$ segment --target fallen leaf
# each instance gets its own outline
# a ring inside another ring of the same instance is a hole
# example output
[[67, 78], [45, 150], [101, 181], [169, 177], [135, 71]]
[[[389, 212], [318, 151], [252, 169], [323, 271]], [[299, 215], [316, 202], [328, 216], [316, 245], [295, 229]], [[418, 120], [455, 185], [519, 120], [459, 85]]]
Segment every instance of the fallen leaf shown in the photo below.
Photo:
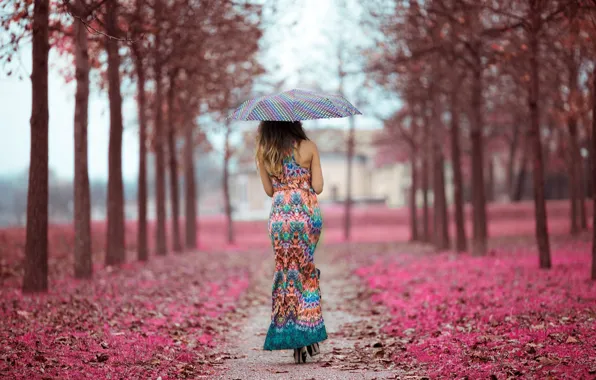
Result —
[[18, 310], [17, 312], [17, 316], [18, 315], [25, 318], [29, 318], [30, 314], [29, 312], [22, 310]]
[[566, 341], [565, 343], [579, 343], [579, 340], [576, 338], [572, 336], [569, 336]]
[[561, 361], [553, 358], [551, 358], [542, 356], [535, 359], [539, 362], [544, 365], [550, 365], [559, 364], [560, 362]]
[[275, 373], [288, 373], [290, 372], [286, 370], [270, 369], [269, 370], [270, 372]]

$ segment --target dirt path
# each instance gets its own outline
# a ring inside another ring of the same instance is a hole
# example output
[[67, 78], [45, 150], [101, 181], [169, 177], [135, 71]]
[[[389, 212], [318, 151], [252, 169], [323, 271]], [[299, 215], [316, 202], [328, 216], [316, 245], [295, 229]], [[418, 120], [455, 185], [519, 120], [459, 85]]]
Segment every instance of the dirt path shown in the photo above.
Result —
[[294, 364], [291, 350], [277, 351], [263, 351], [262, 347], [270, 319], [270, 281], [273, 271], [273, 260], [265, 261], [258, 271], [253, 287], [239, 309], [242, 317], [231, 327], [237, 331], [229, 337], [226, 352], [223, 356], [222, 373], [219, 379], [392, 379], [411, 379], [420, 377], [410, 375], [404, 369], [396, 368], [388, 353], [395, 348], [396, 342], [389, 343], [392, 347], [386, 347], [390, 341], [378, 334], [382, 325], [381, 312], [372, 308], [366, 297], [359, 294], [360, 284], [350, 273], [346, 264], [327, 253], [325, 249], [319, 249], [316, 262], [322, 273], [321, 284], [323, 304], [323, 313], [329, 338], [320, 344], [321, 354], [312, 358], [308, 356], [307, 363], [299, 365]]

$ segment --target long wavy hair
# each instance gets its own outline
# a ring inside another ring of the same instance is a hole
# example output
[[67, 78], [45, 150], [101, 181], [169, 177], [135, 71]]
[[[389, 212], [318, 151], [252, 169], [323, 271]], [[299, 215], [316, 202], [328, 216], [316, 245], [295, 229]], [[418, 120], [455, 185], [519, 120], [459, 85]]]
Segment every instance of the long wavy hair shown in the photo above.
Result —
[[257, 164], [263, 163], [266, 170], [270, 175], [278, 176], [282, 173], [284, 157], [293, 149], [295, 143], [298, 143], [303, 140], [308, 140], [300, 121], [262, 121], [259, 125], [256, 140], [257, 147], [255, 157]]

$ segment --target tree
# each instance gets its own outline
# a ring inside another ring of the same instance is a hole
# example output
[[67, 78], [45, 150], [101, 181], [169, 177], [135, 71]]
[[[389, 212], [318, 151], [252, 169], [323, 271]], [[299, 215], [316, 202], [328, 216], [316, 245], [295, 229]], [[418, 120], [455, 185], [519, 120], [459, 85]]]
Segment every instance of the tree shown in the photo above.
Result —
[[[350, 14], [345, 0], [338, 0], [340, 12], [340, 36], [336, 44], [337, 52], [337, 76], [339, 80], [338, 94], [348, 99], [348, 94], [346, 81], [360, 72], [360, 62], [353, 58], [358, 56], [349, 51], [354, 49], [354, 41], [348, 41], [344, 36], [344, 31], [351, 26], [344, 24]], [[346, 197], [344, 201], [344, 238], [347, 242], [351, 240], [351, 233], [352, 221], [351, 223], [353, 199], [352, 195], [353, 175], [353, 165], [356, 141], [355, 140], [356, 120], [353, 116], [348, 119], [349, 127], [346, 142], [346, 160], [347, 164], [346, 171]], [[352, 100], [356, 107], [360, 107], [357, 91], [353, 91], [351, 95], [355, 96]]]
[[415, 106], [402, 109], [384, 122], [384, 131], [379, 142], [377, 143], [380, 153], [384, 160], [388, 159], [396, 162], [399, 157], [391, 156], [389, 152], [397, 152], [402, 151], [404, 143], [409, 151], [411, 183], [409, 197], [410, 227], [410, 241], [419, 241], [420, 237], [418, 225], [417, 196], [419, 184], [418, 175], [419, 170], [418, 165], [421, 148], [421, 129], [419, 111]]
[[177, 151], [175, 142], [176, 138], [176, 128], [174, 114], [174, 100], [176, 84], [176, 77], [178, 73], [178, 69], [173, 69], [169, 75], [169, 87], [167, 96], [168, 100], [168, 131], [167, 140], [169, 157], [170, 175], [170, 190], [172, 217], [172, 232], [173, 240], [172, 245], [175, 252], [182, 252], [179, 221], [179, 199], [178, 172]]
[[560, 22], [568, 11], [574, 6], [576, 2], [563, 1], [524, 0], [519, 2], [512, 13], [507, 13], [506, 30], [513, 30], [519, 27], [523, 31], [524, 47], [528, 64], [528, 106], [530, 118], [530, 125], [527, 131], [527, 140], [533, 156], [533, 180], [535, 212], [536, 235], [539, 251], [539, 262], [540, 268], [551, 268], [551, 260], [544, 186], [544, 162], [541, 131], [541, 110], [540, 103], [542, 94], [540, 86], [541, 54], [541, 43], [544, 38], [545, 30], [549, 30], [555, 24]]
[[[449, 240], [447, 210], [447, 204], [445, 190], [445, 177], [444, 173], [445, 169], [443, 152], [443, 148], [440, 143], [443, 130], [443, 126], [439, 116], [439, 107], [437, 94], [431, 94], [429, 98], [430, 100], [430, 121], [432, 130], [431, 139], [431, 159], [433, 166], [433, 191], [434, 221], [433, 234], [435, 238], [434, 244], [438, 250], [447, 250], [449, 247]], [[429, 88], [433, 93], [436, 91], [431, 84]]]
[[135, 10], [133, 25], [133, 31], [136, 42], [131, 45], [131, 48], [135, 66], [135, 72], [137, 79], [137, 101], [138, 115], [139, 137], [139, 159], [138, 182], [138, 193], [137, 197], [138, 207], [137, 250], [137, 257], [139, 261], [147, 261], [149, 254], [147, 230], [147, 125], [146, 92], [145, 87], [146, 79], [144, 57], [146, 50], [141, 39], [143, 33], [142, 26], [145, 18], [143, 12], [144, 0], [137, 0]]
[[453, 70], [454, 75], [450, 78], [451, 84], [451, 90], [449, 95], [450, 103], [450, 131], [451, 159], [453, 171], [454, 201], [454, 212], [456, 232], [456, 243], [455, 247], [458, 252], [462, 252], [467, 250], [467, 241], [465, 227], [463, 193], [463, 178], [461, 166], [460, 129], [459, 107], [458, 98], [460, 78], [456, 70]]
[[592, 57], [592, 66], [591, 79], [592, 83], [591, 90], [591, 114], [592, 118], [591, 123], [591, 152], [590, 152], [592, 164], [591, 178], [592, 182], [593, 210], [592, 239], [592, 256], [591, 279], [596, 281], [596, 169], [596, 82], [596, 53], [596, 41], [591, 38], [596, 30], [596, 0], [588, 0], [584, 6], [590, 10], [584, 14], [586, 16], [582, 25], [584, 29], [586, 38], [591, 44], [590, 49]]
[[119, 265], [125, 261], [124, 216], [124, 191], [122, 175], [122, 136], [123, 132], [122, 109], [122, 100], [120, 86], [120, 57], [118, 49], [118, 12], [118, 0], [106, 2], [106, 47], [108, 58], [108, 73], [110, 116], [110, 128], [108, 160], [108, 170], [107, 229], [107, 240], [105, 261], [106, 265]]
[[[567, 103], [570, 107], [567, 117], [567, 121], [569, 145], [569, 172], [570, 204], [571, 234], [575, 235], [579, 233], [581, 224], [580, 215], [580, 210], [584, 210], [580, 201], [581, 183], [581, 165], [582, 161], [578, 144], [578, 95], [579, 68], [580, 64], [579, 59], [579, 47], [571, 41], [571, 50], [565, 58], [567, 69], [569, 94]], [[576, 24], [572, 28], [571, 34], [577, 35]]]
[[155, 99], [154, 110], [155, 108], [153, 137], [155, 156], [156, 215], [156, 254], [163, 255], [167, 254], [165, 221], [166, 216], [165, 193], [165, 168], [164, 145], [163, 110], [163, 65], [161, 52], [162, 44], [162, 31], [164, 14], [164, 10], [161, 0], [156, 0], [154, 8], [156, 27], [154, 46], [154, 61]]
[[587, 220], [585, 206], [585, 199], [583, 167], [583, 161], [580, 151], [579, 139], [581, 135], [581, 121], [583, 113], [588, 113], [582, 94], [581, 82], [582, 72], [582, 65], [586, 51], [591, 47], [581, 39], [583, 18], [570, 16], [561, 21], [562, 27], [569, 31], [562, 36], [548, 30], [553, 36], [548, 35], [554, 40], [554, 44], [549, 44], [547, 53], [555, 58], [548, 70], [557, 72], [551, 74], [556, 79], [552, 82], [559, 84], [556, 89], [550, 90], [558, 92], [550, 96], [559, 101], [553, 107], [549, 107], [549, 113], [556, 123], [565, 123], [567, 131], [567, 142], [561, 144], [561, 151], [565, 150], [563, 159], [567, 162], [568, 167], [570, 211], [570, 231], [572, 235], [576, 235], [582, 230], [587, 228]]
[[229, 181], [229, 162], [232, 155], [232, 149], [230, 146], [230, 136], [232, 131], [229, 120], [227, 119], [225, 129], [224, 146], [223, 181], [224, 203], [225, 213], [227, 220], [227, 238], [228, 244], [234, 244], [234, 233], [233, 228], [232, 209], [230, 200]]
[[[592, 144], [592, 162], [593, 168], [596, 168], [596, 105], [596, 64], [595, 62], [592, 74]], [[596, 210], [596, 186], [593, 184], [593, 209], [592, 254], [592, 260], [591, 279], [596, 281], [596, 212], [593, 210]], [[592, 183], [596, 185], [596, 170], [592, 170]]]
[[[447, 76], [442, 73], [448, 70], [452, 70], [452, 67], [446, 67], [444, 59], [433, 62], [427, 86], [428, 90], [429, 115], [427, 120], [431, 123], [432, 132], [431, 139], [431, 152], [433, 167], [433, 186], [434, 224], [433, 233], [435, 237], [435, 245], [438, 250], [446, 250], [450, 247], [448, 227], [447, 205], [445, 185], [445, 180], [444, 149], [441, 143], [444, 133], [444, 127], [441, 115], [443, 112], [442, 97], [443, 89], [441, 86], [441, 78]], [[435, 22], [433, 26], [429, 31], [436, 45], [443, 38], [440, 34], [440, 29], [436, 26], [440, 23]]]
[[[349, 122], [349, 128], [347, 140], [346, 158], [347, 164], [346, 187], [346, 197], [344, 201], [344, 240], [349, 241], [351, 237], [351, 212], [353, 200], [352, 201], [353, 164], [355, 137], [355, 121], [354, 117], [350, 117]], [[345, 43], [343, 40], [338, 43], [338, 67], [339, 87], [338, 92], [341, 96], [346, 97], [344, 84], [347, 74], [345, 66], [345, 58], [343, 57], [345, 54], [344, 47]]]
[[75, 263], [74, 273], [76, 278], [88, 278], [92, 277], [91, 238], [91, 205], [88, 166], [87, 132], [88, 122], [89, 78], [90, 67], [87, 30], [84, 22], [90, 13], [83, 0], [77, 0], [72, 7], [72, 13], [75, 17], [74, 22], [74, 39], [75, 75], [77, 86], [75, 97], [74, 136], [75, 156], [74, 163], [75, 167], [74, 174], [74, 219], [75, 241], [74, 251]]
[[31, 76], [32, 88], [32, 97], [30, 165], [28, 188], [27, 218], [25, 254], [25, 272], [23, 280], [23, 292], [30, 292], [47, 291], [48, 287], [48, 159], [48, 123], [49, 119], [48, 102], [48, 64], [49, 42], [49, 0], [35, 0], [32, 27], [32, 72]]
[[538, 244], [540, 268], [551, 268], [550, 247], [548, 233], [547, 216], [544, 192], [544, 171], [543, 154], [540, 133], [540, 111], [538, 102], [540, 93], [539, 82], [539, 33], [544, 26], [542, 18], [544, 10], [541, 4], [544, 3], [534, 0], [528, 0], [527, 18], [528, 22], [526, 29], [529, 45], [529, 61], [531, 73], [531, 77], [528, 101], [530, 112], [531, 121], [528, 133], [528, 137], [534, 157], [533, 164], [534, 197], [535, 209], [536, 236]]
[[184, 124], [184, 158], [183, 162], [184, 168], [185, 200], [185, 245], [186, 249], [197, 249], [197, 202], [196, 197], [197, 193], [195, 181], [194, 152], [195, 143], [194, 136], [194, 123], [186, 116]]
[[[484, 165], [483, 132], [482, 128], [483, 124], [482, 114], [483, 84], [482, 82], [484, 67], [482, 63], [483, 57], [483, 44], [481, 40], [476, 39], [469, 44], [465, 45], [468, 49], [471, 56], [472, 79], [472, 107], [470, 139], [472, 144], [471, 163], [472, 161], [472, 187], [473, 225], [472, 252], [477, 255], [485, 253], [487, 248], [487, 232], [486, 205], [483, 163]], [[471, 9], [465, 14], [470, 24], [472, 33], [478, 33], [478, 27], [479, 21], [475, 14], [477, 10]]]

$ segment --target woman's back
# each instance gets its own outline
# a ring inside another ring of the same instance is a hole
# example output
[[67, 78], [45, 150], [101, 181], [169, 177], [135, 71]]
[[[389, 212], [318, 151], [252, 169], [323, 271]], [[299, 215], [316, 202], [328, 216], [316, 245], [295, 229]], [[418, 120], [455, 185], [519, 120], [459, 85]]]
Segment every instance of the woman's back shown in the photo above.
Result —
[[283, 155], [282, 170], [279, 175], [272, 175], [271, 178], [274, 191], [278, 191], [296, 189], [310, 190], [314, 191], [311, 184], [312, 177], [311, 172], [312, 152], [309, 148], [309, 141], [304, 141], [301, 143], [296, 143], [294, 147], [289, 150]]
[[[280, 154], [283, 160], [281, 169], [278, 174], [265, 173], [272, 184], [272, 192], [279, 191], [285, 189], [299, 189], [310, 190], [319, 195], [323, 189], [323, 178], [317, 146], [311, 140], [297, 140], [291, 147]], [[268, 183], [264, 179], [263, 183], [266, 193]], [[264, 168], [264, 164], [259, 166]]]

